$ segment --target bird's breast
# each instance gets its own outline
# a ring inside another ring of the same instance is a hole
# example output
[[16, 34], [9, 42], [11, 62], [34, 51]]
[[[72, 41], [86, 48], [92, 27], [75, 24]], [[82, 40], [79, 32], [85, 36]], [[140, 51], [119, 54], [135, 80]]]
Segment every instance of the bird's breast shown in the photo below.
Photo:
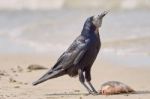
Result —
[[98, 54], [100, 47], [100, 40], [99, 40], [95, 38], [96, 39], [91, 40], [91, 42], [90, 46], [82, 59], [82, 61], [80, 61], [80, 65], [78, 66], [86, 66], [84, 67], [88, 66], [91, 67], [95, 60]]

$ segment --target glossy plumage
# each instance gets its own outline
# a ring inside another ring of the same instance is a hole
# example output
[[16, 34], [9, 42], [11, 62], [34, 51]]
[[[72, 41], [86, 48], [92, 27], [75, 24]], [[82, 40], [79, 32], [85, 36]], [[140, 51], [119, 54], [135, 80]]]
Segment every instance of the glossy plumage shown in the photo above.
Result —
[[[55, 65], [44, 75], [38, 80], [32, 84], [35, 85], [36, 85], [47, 80], [54, 78], [59, 77], [63, 75], [67, 74], [72, 77], [79, 75], [79, 79], [81, 83], [85, 86], [90, 93], [94, 92], [95, 94], [96, 92], [96, 91], [90, 82], [91, 80], [91, 68], [97, 56], [101, 45], [100, 41], [99, 32], [97, 31], [99, 27], [94, 24], [95, 21], [95, 17], [93, 16], [91, 17], [90, 17], [86, 20], [81, 33], [74, 41], [71, 45], [60, 57], [57, 61]], [[101, 27], [101, 25], [103, 16], [107, 13], [105, 12], [103, 12], [100, 16], [96, 17], [96, 18], [100, 18], [96, 20], [100, 20], [101, 23], [99, 23]], [[91, 89], [87, 87], [85, 83], [84, 84], [85, 79], [89, 84], [91, 88]], [[85, 75], [83, 74], [84, 72], [85, 74]]]

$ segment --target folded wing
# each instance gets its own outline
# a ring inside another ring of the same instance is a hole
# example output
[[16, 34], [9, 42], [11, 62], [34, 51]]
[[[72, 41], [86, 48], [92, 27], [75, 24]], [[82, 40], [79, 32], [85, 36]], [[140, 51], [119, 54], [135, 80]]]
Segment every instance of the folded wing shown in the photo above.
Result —
[[55, 65], [44, 75], [37, 81], [32, 84], [34, 85], [38, 84], [47, 80], [55, 77], [59, 75], [63, 74], [64, 71], [70, 67], [73, 66], [77, 65], [83, 57], [88, 49], [90, 44], [90, 40], [88, 39], [81, 38], [77, 38], [73, 43], [67, 50], [67, 51], [63, 53], [57, 61]]

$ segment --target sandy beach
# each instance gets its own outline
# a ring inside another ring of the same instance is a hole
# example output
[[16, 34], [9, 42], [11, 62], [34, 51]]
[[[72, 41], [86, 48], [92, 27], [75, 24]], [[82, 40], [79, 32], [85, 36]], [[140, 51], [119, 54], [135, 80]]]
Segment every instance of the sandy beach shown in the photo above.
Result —
[[47, 68], [51, 68], [55, 63], [60, 55], [65, 51], [72, 42], [81, 32], [84, 22], [86, 18], [92, 15], [97, 15], [102, 10], [98, 9], [69, 9], [66, 8], [58, 10], [34, 11], [27, 10], [5, 11], [0, 11], [0, 99], [109, 99], [150, 99], [150, 43], [149, 45], [150, 37], [150, 9], [134, 10], [116, 10], [112, 11], [105, 17], [100, 33], [102, 44], [101, 50], [92, 68], [92, 82], [97, 91], [99, 91], [101, 86], [104, 82], [111, 81], [119, 81], [124, 83], [132, 88], [137, 92], [130, 94], [108, 95], [110, 96], [102, 95], [98, 95], [94, 96], [88, 94], [86, 90], [80, 83], [78, 77], [74, 78], [70, 78], [68, 75], [58, 78], [47, 81], [41, 84], [36, 86], [32, 86], [32, 82], [36, 81], [40, 77], [46, 72], [48, 71], [48, 69], [40, 70], [34, 70], [32, 71], [28, 69], [29, 65], [35, 64], [43, 66]]
[[105, 98], [114, 99], [118, 98], [121, 99], [127, 99], [125, 98], [132, 99], [149, 99], [150, 95], [150, 87], [149, 85], [150, 81], [149, 77], [150, 73], [150, 68], [132, 67], [118, 66], [114, 64], [109, 63], [103, 60], [99, 61], [97, 59], [92, 69], [92, 81], [96, 89], [96, 90], [100, 90], [100, 88], [101, 84], [107, 81], [120, 81], [128, 85], [136, 91], [138, 91], [134, 94], [128, 94], [112, 95], [108, 96], [102, 95], [93, 96], [88, 94], [86, 90], [80, 83], [78, 80], [78, 77], [74, 78], [71, 78], [67, 75], [62, 77], [47, 81], [37, 86], [32, 86], [32, 82], [39, 78], [42, 74], [43, 74], [48, 70], [40, 70], [30, 71], [26, 68], [31, 64], [38, 64], [46, 67], [49, 68], [55, 63], [56, 59], [56, 58], [46, 56], [26, 55], [1, 55], [0, 60], [1, 65], [0, 74], [0, 99], [28, 99], [26, 98], [35, 99], [71, 99], [103, 99], [107, 99]]

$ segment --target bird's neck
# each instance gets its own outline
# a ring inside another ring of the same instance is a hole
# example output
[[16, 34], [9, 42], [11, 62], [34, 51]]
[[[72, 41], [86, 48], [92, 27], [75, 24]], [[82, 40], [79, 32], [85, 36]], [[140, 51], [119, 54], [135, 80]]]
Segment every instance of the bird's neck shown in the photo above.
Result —
[[88, 37], [92, 35], [97, 35], [95, 36], [99, 38], [99, 28], [92, 29], [90, 28], [83, 28], [82, 33], [81, 31], [81, 35]]
[[81, 35], [88, 36], [90, 36], [94, 34], [95, 32], [96, 31], [97, 31], [95, 26], [94, 26], [86, 25], [88, 26], [84, 26], [82, 30]]

